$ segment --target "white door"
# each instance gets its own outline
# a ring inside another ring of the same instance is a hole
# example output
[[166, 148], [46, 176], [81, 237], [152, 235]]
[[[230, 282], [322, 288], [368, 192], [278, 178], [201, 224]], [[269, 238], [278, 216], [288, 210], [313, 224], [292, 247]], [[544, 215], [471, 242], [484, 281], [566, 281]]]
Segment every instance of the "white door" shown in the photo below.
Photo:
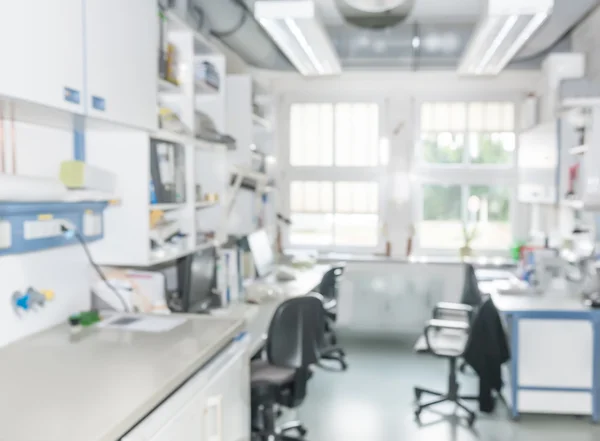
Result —
[[82, 0], [17, 0], [0, 0], [0, 73], [0, 98], [13, 98], [83, 114], [83, 45]]
[[158, 13], [156, 1], [146, 0], [85, 0], [87, 98], [87, 112], [91, 116], [139, 128], [152, 130], [157, 128], [158, 36]]

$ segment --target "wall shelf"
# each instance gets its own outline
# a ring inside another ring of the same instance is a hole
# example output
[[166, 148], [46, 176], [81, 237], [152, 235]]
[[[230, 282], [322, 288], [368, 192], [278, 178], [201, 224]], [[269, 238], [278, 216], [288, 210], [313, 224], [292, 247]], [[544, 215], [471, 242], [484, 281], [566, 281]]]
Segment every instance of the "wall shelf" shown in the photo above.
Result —
[[574, 210], [580, 210], [584, 209], [584, 204], [583, 200], [575, 199], [565, 199], [560, 202], [562, 206], [570, 208]]
[[569, 149], [569, 153], [572, 155], [582, 155], [586, 153], [589, 149], [589, 146], [585, 144], [584, 145], [576, 146]]
[[195, 203], [195, 207], [196, 209], [200, 209], [209, 208], [215, 206], [219, 204], [219, 201], [200, 201]]
[[160, 78], [159, 77], [158, 84], [158, 88], [159, 92], [168, 93], [181, 93], [181, 91], [180, 86], [173, 83], [167, 80]]
[[204, 140], [194, 138], [194, 137], [165, 130], [159, 130], [151, 134], [151, 138], [155, 139], [182, 145], [189, 145], [195, 148], [210, 151], [214, 150], [216, 148], [215, 144], [209, 142]]
[[203, 80], [197, 80], [195, 83], [196, 95], [218, 95], [220, 91], [216, 88], [207, 82]]
[[270, 121], [269, 121], [265, 118], [253, 113], [252, 117], [253, 123], [255, 126], [265, 130], [270, 131], [272, 127]]
[[169, 211], [182, 209], [186, 207], [185, 203], [160, 203], [156, 204], [150, 204], [149, 209], [151, 211]]

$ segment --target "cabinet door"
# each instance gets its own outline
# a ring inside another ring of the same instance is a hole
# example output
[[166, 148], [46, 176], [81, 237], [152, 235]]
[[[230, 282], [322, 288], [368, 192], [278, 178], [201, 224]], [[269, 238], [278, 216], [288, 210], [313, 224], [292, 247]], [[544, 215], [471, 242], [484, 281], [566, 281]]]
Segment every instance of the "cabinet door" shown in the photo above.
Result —
[[137, 439], [132, 435], [130, 440], [126, 438], [122, 441], [139, 441], [149, 439], [149, 441], [202, 441], [203, 428], [201, 419], [199, 417], [201, 414], [202, 404], [204, 400], [202, 395], [196, 395], [193, 400], [188, 403], [167, 423], [154, 435], [150, 438], [141, 437], [141, 433]]
[[0, 0], [0, 52], [2, 59], [0, 63], [0, 98], [14, 98], [78, 113], [83, 113], [83, 47], [82, 0], [41, 1], [37, 0]]
[[87, 112], [91, 116], [134, 127], [152, 130], [157, 128], [158, 15], [156, 1], [142, 0], [85, 0], [87, 100]]
[[244, 350], [238, 348], [236, 356], [218, 370], [207, 387], [203, 392], [205, 399], [202, 424], [203, 430], [203, 436], [202, 441], [237, 441], [250, 438], [250, 385], [249, 362]]

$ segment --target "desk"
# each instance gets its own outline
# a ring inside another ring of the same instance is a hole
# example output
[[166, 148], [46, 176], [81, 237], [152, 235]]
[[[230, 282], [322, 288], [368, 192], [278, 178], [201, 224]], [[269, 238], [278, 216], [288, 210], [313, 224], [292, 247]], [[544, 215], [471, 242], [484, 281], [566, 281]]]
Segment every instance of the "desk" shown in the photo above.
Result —
[[258, 279], [255, 283], [265, 283], [274, 285], [280, 287], [283, 292], [283, 296], [275, 298], [271, 301], [256, 305], [254, 304], [233, 304], [228, 308], [223, 310], [218, 314], [224, 316], [245, 319], [246, 323], [246, 328], [249, 335], [249, 354], [252, 356], [257, 353], [264, 344], [266, 334], [271, 320], [278, 306], [284, 301], [289, 298], [306, 295], [314, 291], [318, 288], [323, 277], [326, 272], [331, 269], [331, 265], [316, 265], [313, 268], [299, 271], [296, 280], [283, 282], [277, 281], [275, 275], [271, 275], [262, 279]]
[[134, 332], [120, 329], [91, 328], [75, 338], [71, 337], [67, 325], [61, 325], [12, 344], [0, 350], [0, 441], [112, 441], [125, 440], [182, 441], [190, 439], [204, 439], [205, 425], [215, 423], [202, 416], [212, 404], [209, 400], [215, 396], [220, 397], [219, 405], [227, 409], [227, 422], [218, 440], [234, 441], [248, 437], [249, 417], [249, 367], [242, 348], [235, 351], [232, 342], [243, 329], [243, 320], [188, 315], [186, 322], [170, 331], [159, 333]]
[[598, 422], [600, 415], [600, 311], [585, 307], [580, 300], [556, 293], [541, 295], [502, 295], [492, 290], [491, 295], [498, 309], [507, 319], [512, 351], [511, 370], [512, 414], [515, 419], [522, 413], [537, 413], [591, 415], [594, 422]]

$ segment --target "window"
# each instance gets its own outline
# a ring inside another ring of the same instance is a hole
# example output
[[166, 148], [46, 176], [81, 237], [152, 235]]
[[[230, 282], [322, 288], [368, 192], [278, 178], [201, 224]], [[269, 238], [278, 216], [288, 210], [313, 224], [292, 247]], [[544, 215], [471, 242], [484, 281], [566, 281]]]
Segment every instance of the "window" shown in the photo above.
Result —
[[420, 247], [426, 249], [452, 249], [457, 250], [465, 244], [465, 227], [470, 231], [474, 228], [476, 234], [470, 246], [476, 250], [507, 250], [512, 242], [511, 201], [515, 189], [513, 181], [516, 149], [516, 136], [514, 132], [515, 115], [513, 102], [429, 102], [421, 104], [421, 128], [420, 141], [417, 146], [417, 156], [420, 160], [417, 172], [427, 174], [432, 182], [424, 182], [421, 186], [421, 215], [417, 229]]
[[294, 103], [290, 110], [290, 144], [289, 161], [291, 178], [289, 185], [289, 205], [292, 223], [289, 234], [289, 245], [296, 246], [335, 248], [350, 248], [354, 247], [375, 248], [379, 243], [379, 209], [380, 203], [379, 168], [386, 159], [380, 150], [379, 126], [380, 122], [379, 105], [374, 103]]
[[508, 248], [512, 238], [512, 232], [510, 220], [510, 190], [507, 186], [423, 184], [423, 217], [419, 227], [419, 235], [421, 247], [433, 249], [458, 249], [464, 245], [464, 226], [470, 230], [475, 228], [475, 236], [471, 245], [472, 249], [493, 250]]
[[379, 165], [379, 105], [371, 103], [305, 104], [292, 104], [290, 115], [290, 165], [294, 167], [312, 166], [321, 167], [333, 166], [342, 167], [375, 167]]
[[421, 139], [420, 158], [424, 163], [433, 164], [473, 164], [512, 165], [514, 161], [514, 153], [516, 149], [516, 137], [514, 131], [514, 104], [501, 102], [487, 102], [456, 103], [434, 102], [421, 105]]

